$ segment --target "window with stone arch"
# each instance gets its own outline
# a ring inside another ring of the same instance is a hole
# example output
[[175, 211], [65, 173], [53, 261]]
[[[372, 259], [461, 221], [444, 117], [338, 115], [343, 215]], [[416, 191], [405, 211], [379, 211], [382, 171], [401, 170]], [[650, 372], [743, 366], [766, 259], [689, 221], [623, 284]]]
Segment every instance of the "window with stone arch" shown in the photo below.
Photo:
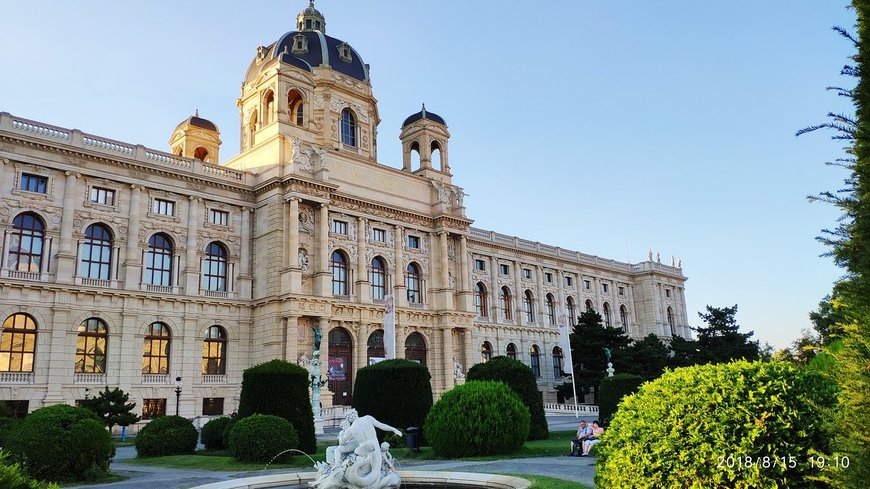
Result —
[[408, 265], [406, 276], [407, 298], [409, 303], [414, 304], [423, 303], [420, 269], [416, 263], [413, 262]]
[[556, 312], [555, 299], [553, 295], [548, 293], [546, 297], [546, 301], [547, 315], [548, 324], [552, 325], [556, 325]]
[[535, 321], [534, 298], [532, 293], [530, 290], [526, 290], [523, 296], [523, 308], [525, 315], [527, 323], [534, 323]]
[[540, 358], [540, 351], [537, 345], [532, 345], [530, 349], [530, 367], [536, 379], [541, 377]]
[[84, 278], [103, 280], [111, 280], [112, 251], [113, 237], [111, 232], [107, 226], [98, 223], [88, 226], [85, 231], [85, 237], [81, 247], [81, 255], [79, 275]]
[[369, 279], [370, 285], [371, 295], [373, 299], [381, 300], [385, 300], [386, 291], [387, 269], [383, 258], [379, 257], [376, 257], [372, 260]]
[[228, 254], [227, 248], [221, 243], [216, 241], [209, 243], [205, 250], [205, 255], [202, 263], [201, 284], [201, 288], [205, 290], [212, 291], [227, 292]]
[[409, 147], [409, 154], [411, 167], [412, 171], [421, 167], [421, 159], [420, 146], [418, 141], [413, 141]]
[[12, 228], [9, 239], [6, 267], [12, 270], [23, 272], [38, 273], [42, 271], [42, 258], [45, 235], [45, 224], [39, 216], [31, 212], [27, 212], [18, 215], [13, 219]]
[[216, 325], [208, 327], [202, 346], [202, 375], [226, 375], [227, 346], [227, 335], [226, 331], [223, 327]]
[[427, 349], [424, 337], [419, 333], [413, 332], [407, 338], [405, 344], [405, 358], [409, 360], [418, 362], [426, 366], [427, 354]]
[[255, 134], [258, 128], [259, 116], [257, 110], [253, 110], [251, 114], [248, 121], [247, 147], [249, 148], [255, 146]]
[[622, 328], [624, 332], [629, 332], [629, 322], [627, 310], [625, 305], [620, 305], [620, 321]]
[[158, 233], [150, 237], [148, 243], [148, 247], [145, 257], [146, 261], [145, 266], [145, 283], [157, 286], [169, 286], [173, 285], [172, 280], [174, 248], [170, 237], [163, 233]]
[[264, 126], [272, 123], [275, 111], [275, 99], [274, 94], [270, 89], [265, 95], [263, 99], [263, 124]]
[[200, 146], [195, 149], [193, 157], [201, 161], [207, 161], [209, 154], [208, 150], [204, 147]]
[[559, 346], [555, 346], [552, 350], [552, 354], [553, 376], [554, 380], [559, 381], [562, 377], [562, 365], [563, 357], [562, 350]]
[[385, 349], [384, 329], [377, 329], [370, 334], [367, 343], [367, 355], [368, 365], [374, 364], [373, 360], [378, 361], [385, 359], [386, 356]]
[[485, 285], [481, 282], [477, 282], [474, 289], [473, 296], [474, 303], [476, 312], [478, 317], [484, 318], [488, 316], [487, 305], [487, 290]]
[[430, 148], [430, 154], [431, 160], [433, 167], [437, 161], [438, 167], [441, 171], [446, 171], [446, 168], [444, 164], [443, 155], [441, 145], [438, 141], [432, 141]]
[[75, 369], [75, 373], [106, 373], [107, 356], [108, 329], [106, 324], [102, 319], [96, 318], [88, 318], [79, 325], [76, 342]]
[[166, 324], [159, 322], [154, 322], [148, 326], [144, 340], [142, 363], [142, 374], [169, 374], [169, 369], [171, 338], [171, 332], [169, 328]]
[[594, 311], [594, 307], [592, 301], [587, 299], [585, 302], [585, 308], [587, 312]]
[[484, 341], [481, 345], [480, 350], [481, 358], [481, 362], [484, 363], [488, 361], [492, 358], [492, 346], [490, 342]]
[[357, 125], [356, 118], [352, 111], [348, 108], [345, 108], [341, 114], [341, 141], [345, 146], [357, 147]]
[[517, 358], [517, 349], [515, 344], [513, 343], [509, 343], [506, 348], [506, 356], [509, 358], [516, 360]]
[[502, 311], [502, 315], [504, 320], [512, 320], [512, 301], [510, 289], [506, 286], [503, 286], [500, 290], [499, 295], [499, 299], [500, 307]]
[[16, 313], [6, 318], [3, 323], [2, 333], [0, 333], [0, 372], [33, 372], [37, 334], [37, 324], [33, 317], [24, 313]]
[[676, 336], [676, 331], [673, 311], [670, 305], [667, 309], [667, 321], [670, 328], [670, 331], [672, 336]]
[[288, 93], [288, 103], [290, 122], [298, 126], [303, 126], [304, 122], [304, 100], [302, 96], [295, 88]]
[[344, 253], [339, 250], [337, 250], [332, 253], [330, 260], [330, 270], [332, 277], [332, 291], [333, 295], [344, 296], [348, 295], [348, 261]]
[[612, 318], [611, 309], [609, 303], [605, 302], [603, 305], [603, 313], [604, 325], [607, 327], [612, 327]]
[[576, 325], [576, 315], [574, 299], [569, 296], [566, 300], [567, 317], [568, 321], [568, 328], [572, 327]]

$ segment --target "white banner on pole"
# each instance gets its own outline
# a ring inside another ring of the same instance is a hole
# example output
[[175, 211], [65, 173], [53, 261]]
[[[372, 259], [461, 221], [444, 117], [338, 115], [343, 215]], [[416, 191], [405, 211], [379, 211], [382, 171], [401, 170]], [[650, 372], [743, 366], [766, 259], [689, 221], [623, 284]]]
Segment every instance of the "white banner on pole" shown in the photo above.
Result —
[[560, 337], [560, 346], [562, 350], [563, 359], [562, 362], [562, 371], [566, 374], [573, 374], [573, 363], [570, 342], [570, 331], [568, 328], [568, 323], [567, 316], [564, 312], [560, 312], [558, 318]]
[[394, 298], [392, 294], [385, 296], [384, 333], [384, 339], [385, 359], [396, 359], [396, 328], [395, 321]]

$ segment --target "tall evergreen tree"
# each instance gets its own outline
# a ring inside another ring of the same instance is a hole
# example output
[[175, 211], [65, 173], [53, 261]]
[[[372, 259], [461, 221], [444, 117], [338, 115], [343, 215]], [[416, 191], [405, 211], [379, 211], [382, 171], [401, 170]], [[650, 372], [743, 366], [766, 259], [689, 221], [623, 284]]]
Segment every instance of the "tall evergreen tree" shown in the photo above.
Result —
[[699, 317], [706, 323], [706, 327], [693, 328], [697, 335], [697, 344], [700, 363], [725, 363], [736, 359], [757, 360], [759, 356], [759, 346], [758, 341], [751, 341], [750, 338], [755, 332], [740, 333], [736, 318], [737, 306], [717, 308], [707, 305], [707, 313], [699, 313]]
[[573, 361], [574, 380], [578, 389], [596, 388], [596, 403], [597, 401], [597, 387], [606, 374], [607, 360], [606, 347], [610, 352], [611, 358], [615, 371], [623, 371], [628, 361], [624, 351], [631, 341], [625, 334], [621, 328], [603, 326], [601, 315], [593, 310], [588, 310], [581, 313], [570, 337]]
[[638, 375], [647, 379], [653, 379], [659, 377], [663, 372], [669, 361], [669, 349], [655, 334], [651, 333], [640, 341], [633, 341], [624, 351], [627, 366], [620, 372]]
[[124, 426], [128, 426], [139, 421], [140, 417], [132, 412], [137, 404], [134, 402], [128, 402], [130, 396], [119, 388], [110, 389], [107, 385], [104, 390], [99, 392], [95, 397], [82, 401], [81, 405], [95, 412], [103, 421], [110, 431], [114, 425]]

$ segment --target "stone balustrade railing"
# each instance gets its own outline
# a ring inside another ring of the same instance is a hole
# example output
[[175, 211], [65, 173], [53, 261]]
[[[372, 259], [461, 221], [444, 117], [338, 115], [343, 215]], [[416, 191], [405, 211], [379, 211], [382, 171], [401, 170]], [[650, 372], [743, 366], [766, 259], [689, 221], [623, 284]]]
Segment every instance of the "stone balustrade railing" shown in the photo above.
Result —
[[216, 180], [232, 183], [249, 185], [253, 184], [253, 175], [247, 173], [194, 159], [181, 157], [168, 153], [85, 133], [75, 129], [63, 128], [14, 116], [5, 112], [0, 112], [0, 131], [18, 134], [30, 139], [43, 140], [80, 149], [89, 153], [95, 153], [108, 158], [123, 158], [135, 160], [148, 166], [166, 166], [176, 172], [182, 170], [210, 180]]
[[597, 405], [583, 404], [573, 405], [575, 404], [567, 404], [545, 403], [544, 406], [545, 413], [550, 414], [556, 414], [573, 415], [576, 413], [580, 416], [598, 416], [599, 412], [599, 408]]

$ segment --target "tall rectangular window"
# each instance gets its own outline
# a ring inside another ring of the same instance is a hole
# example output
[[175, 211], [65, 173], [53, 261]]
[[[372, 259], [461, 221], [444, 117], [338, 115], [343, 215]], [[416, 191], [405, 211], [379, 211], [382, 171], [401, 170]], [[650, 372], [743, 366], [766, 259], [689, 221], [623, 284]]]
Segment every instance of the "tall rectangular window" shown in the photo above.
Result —
[[92, 187], [90, 193], [90, 201], [93, 203], [112, 206], [115, 205], [115, 192], [114, 190], [97, 187]]
[[624, 296], [625, 294], [625, 288], [621, 286], [619, 287], [618, 288], [618, 292], [619, 296]]
[[545, 281], [548, 283], [552, 283], [553, 281], [553, 277], [552, 273], [548, 272], [546, 272], [545, 275]]
[[590, 290], [591, 288], [591, 281], [587, 280], [584, 280], [584, 287], [586, 290]]
[[499, 271], [501, 275], [509, 275], [510, 273], [510, 269], [509, 265], [505, 264], [500, 264], [499, 267]]
[[530, 269], [523, 269], [523, 277], [526, 279], [531, 279], [532, 274]]
[[211, 223], [216, 225], [227, 226], [229, 225], [229, 213], [230, 212], [216, 209], [211, 209], [209, 214]]
[[476, 259], [475, 262], [475, 269], [479, 271], [485, 271], [486, 267], [485, 266], [485, 261], [480, 259]]
[[571, 287], [573, 286], [573, 278], [570, 276], [566, 276], [565, 278], [565, 282], [566, 286]]
[[39, 193], [47, 193], [47, 186], [48, 178], [43, 176], [34, 175], [25, 173], [22, 173], [20, 183], [20, 190], [25, 191]]
[[605, 293], [609, 292], [608, 291], [608, 284], [606, 283], [602, 283], [602, 291]]
[[386, 242], [386, 229], [372, 228], [372, 240], [378, 242]]
[[152, 212], [156, 214], [171, 216], [175, 216], [175, 202], [167, 200], [154, 198], [152, 205]]
[[166, 399], [164, 398], [159, 399], [155, 398], [145, 398], [142, 403], [142, 419], [152, 419], [166, 415]]
[[332, 222], [332, 231], [334, 234], [347, 235], [348, 233], [348, 223], [344, 221], [334, 220]]

